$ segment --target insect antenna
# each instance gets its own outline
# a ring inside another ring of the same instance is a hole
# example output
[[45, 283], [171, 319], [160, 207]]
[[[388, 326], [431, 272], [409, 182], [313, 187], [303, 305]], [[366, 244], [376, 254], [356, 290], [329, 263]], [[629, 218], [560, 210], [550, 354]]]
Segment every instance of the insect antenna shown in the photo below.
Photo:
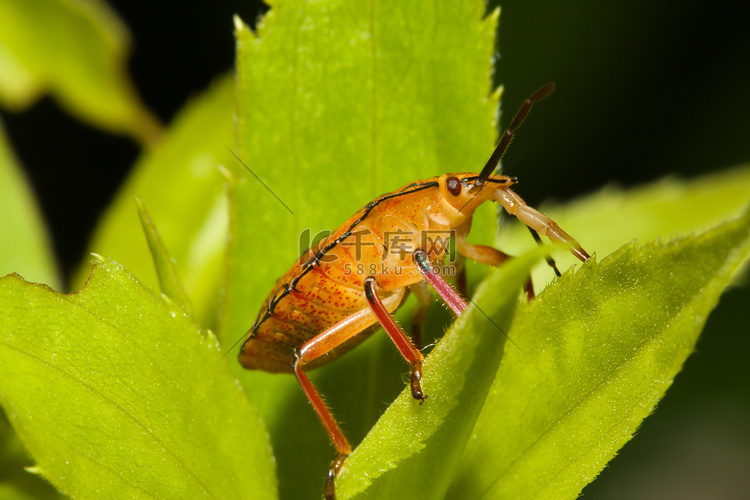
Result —
[[241, 341], [245, 338], [246, 334], [243, 334], [243, 336], [239, 337], [229, 348], [224, 351], [220, 357], [220, 359], [223, 359], [227, 357], [229, 353], [233, 351]]
[[262, 186], [282, 204], [290, 214], [294, 215], [290, 208], [283, 202], [275, 192], [270, 189], [256, 173], [252, 171], [246, 163], [231, 149], [225, 145], [225, 147], [246, 170], [251, 174], [262, 184]]
[[488, 314], [477, 305], [475, 301], [470, 298], [467, 298], [468, 301], [479, 310], [481, 314], [485, 316], [485, 317], [505, 338], [509, 341], [521, 352], [524, 352], [517, 343], [508, 335], [504, 329], [499, 326], [496, 322], [492, 320]]
[[497, 167], [511, 142], [517, 130], [529, 112], [534, 103], [539, 101], [551, 94], [555, 87], [554, 83], [548, 83], [534, 93], [527, 99], [523, 103], [515, 115], [510, 125], [503, 134], [497, 146], [476, 180], [474, 186], [477, 187], [482, 187], [484, 183]]

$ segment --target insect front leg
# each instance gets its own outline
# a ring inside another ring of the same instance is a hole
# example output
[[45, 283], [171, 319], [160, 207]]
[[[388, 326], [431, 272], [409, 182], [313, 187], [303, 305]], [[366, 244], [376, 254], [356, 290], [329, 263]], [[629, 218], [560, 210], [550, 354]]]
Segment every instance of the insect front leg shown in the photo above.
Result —
[[[465, 240], [470, 228], [470, 222], [457, 228], [455, 240], [457, 249], [460, 254], [477, 262], [490, 266], [497, 267], [513, 257], [499, 250], [489, 246], [470, 244]], [[524, 290], [527, 295], [528, 299], [534, 298], [535, 294], [531, 277], [530, 275], [524, 286]]]
[[[561, 274], [553, 258], [549, 254], [545, 258], [548, 265], [552, 268], [554, 272], [557, 277], [561, 277]], [[527, 228], [531, 234], [537, 244], [541, 246], [543, 243], [538, 233], [532, 228], [527, 226]]]
[[453, 312], [455, 316], [460, 316], [468, 306], [466, 300], [437, 272], [433, 268], [426, 252], [422, 249], [418, 249], [413, 252], [414, 261], [422, 275], [425, 279], [440, 296]]
[[456, 272], [455, 271], [456, 281], [456, 287], [461, 295], [467, 296], [468, 292], [467, 276], [466, 263], [466, 258], [463, 254], [459, 253], [455, 256], [455, 261], [454, 265]]
[[570, 247], [570, 252], [584, 263], [591, 258], [576, 240], [560, 228], [557, 223], [538, 211], [527, 205], [517, 194], [507, 187], [501, 187], [496, 189], [494, 199], [502, 205], [508, 213], [514, 215], [523, 223], [538, 234], [548, 237], [551, 241], [565, 244]]

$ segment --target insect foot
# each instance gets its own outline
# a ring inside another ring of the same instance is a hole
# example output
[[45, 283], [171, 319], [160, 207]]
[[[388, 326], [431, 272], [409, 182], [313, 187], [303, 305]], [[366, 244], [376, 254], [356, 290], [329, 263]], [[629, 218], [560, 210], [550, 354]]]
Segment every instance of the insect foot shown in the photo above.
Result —
[[324, 495], [325, 500], [335, 500], [335, 480], [349, 454], [340, 454], [331, 464], [328, 474], [327, 474], [325, 486]]
[[418, 400], [420, 405], [428, 398], [428, 395], [424, 394], [421, 384], [422, 374], [422, 361], [417, 361], [412, 364], [411, 381], [411, 387], [412, 395], [414, 399]]

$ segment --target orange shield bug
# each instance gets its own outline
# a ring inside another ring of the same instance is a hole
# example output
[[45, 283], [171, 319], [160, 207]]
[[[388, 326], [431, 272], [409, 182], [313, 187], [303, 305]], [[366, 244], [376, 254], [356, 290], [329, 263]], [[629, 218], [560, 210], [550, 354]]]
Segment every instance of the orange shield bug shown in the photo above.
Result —
[[[547, 84], [524, 101], [481, 173], [448, 174], [410, 184], [394, 192], [379, 197], [363, 207], [326, 238], [306, 251], [278, 281], [268, 297], [240, 349], [239, 361], [246, 368], [294, 374], [339, 454], [330, 467], [325, 487], [325, 498], [334, 499], [334, 480], [351, 451], [351, 446], [305, 372], [309, 369], [329, 362], [358, 344], [379, 327], [383, 327], [411, 368], [411, 393], [421, 405], [427, 397], [421, 387], [423, 355], [392, 317], [411, 290], [422, 304], [415, 315], [414, 334], [432, 299], [427, 286], [431, 286], [457, 316], [467, 308], [467, 302], [444, 278], [457, 266], [445, 266], [448, 245], [443, 244], [451, 236], [460, 255], [491, 266], [501, 265], [510, 256], [492, 247], [469, 244], [466, 240], [476, 207], [489, 200], [497, 202], [529, 228], [538, 242], [540, 235], [568, 246], [572, 254], [585, 263], [590, 257], [580, 245], [553, 221], [528, 205], [511, 190], [514, 179], [493, 173], [519, 127], [534, 103], [550, 94], [555, 85]], [[528, 284], [527, 292], [531, 297], [534, 291]]]

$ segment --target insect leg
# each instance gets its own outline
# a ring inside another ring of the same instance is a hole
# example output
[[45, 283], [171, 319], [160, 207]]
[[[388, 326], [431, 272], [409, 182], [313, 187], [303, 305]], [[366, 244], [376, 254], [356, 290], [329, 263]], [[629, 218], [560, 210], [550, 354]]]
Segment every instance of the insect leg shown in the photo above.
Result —
[[[307, 342], [295, 351], [292, 366], [292, 370], [310, 403], [321, 421], [333, 444], [338, 454], [337, 458], [333, 461], [326, 479], [325, 490], [325, 499], [330, 500], [335, 498], [335, 479], [351, 451], [351, 446], [341, 430], [332, 414], [304, 371], [304, 366], [319, 357], [324, 355], [370, 326], [376, 323], [378, 319], [370, 309], [362, 309], [330, 327]], [[395, 293], [385, 298], [383, 307], [387, 310], [395, 310], [401, 302], [406, 290], [401, 288], [400, 293]]]
[[414, 259], [420, 272], [425, 279], [440, 296], [451, 309], [456, 316], [460, 316], [468, 306], [464, 298], [438, 273], [434, 271], [426, 253], [424, 250], [418, 249], [413, 252]]
[[575, 239], [562, 230], [554, 221], [538, 211], [530, 207], [515, 193], [507, 187], [500, 187], [495, 190], [494, 199], [503, 205], [507, 212], [517, 217], [520, 221], [533, 230], [541, 235], [546, 236], [554, 242], [558, 242], [563, 243], [569, 246], [571, 253], [584, 263], [591, 258]]
[[419, 303], [419, 307], [414, 313], [411, 319], [411, 334], [412, 341], [417, 349], [423, 348], [421, 332], [421, 326], [426, 316], [432, 301], [432, 296], [425, 282], [421, 281], [409, 286], [410, 291], [415, 295]]
[[[556, 276], [558, 277], [562, 276], [553, 258], [549, 254], [545, 258], [547, 263], [553, 270]], [[543, 243], [539, 235], [536, 231], [531, 228], [527, 226], [527, 227], [537, 244], [541, 246]]]
[[412, 396], [421, 403], [427, 398], [422, 389], [421, 385], [423, 356], [419, 350], [415, 348], [412, 343], [403, 331], [397, 324], [377, 294], [377, 285], [374, 277], [370, 276], [364, 282], [365, 297], [371, 309], [404, 358], [411, 364], [411, 386]]
[[[467, 243], [465, 238], [468, 231], [462, 231], [460, 227], [456, 234], [456, 247], [461, 254], [471, 259], [489, 266], [497, 267], [503, 264], [507, 260], [513, 257], [493, 247], [482, 245], [476, 245]], [[524, 289], [528, 299], [534, 299], [535, 293], [530, 275], [525, 284]]]
[[464, 255], [460, 253], [456, 256], [456, 261], [454, 265], [456, 269], [456, 286], [460, 294], [467, 296], [468, 291], [467, 280], [467, 275], [465, 259]]
[[304, 392], [324, 426], [338, 453], [337, 457], [331, 464], [326, 479], [324, 493], [326, 499], [331, 500], [335, 499], [335, 479], [342, 467], [346, 459], [351, 453], [351, 446], [338, 425], [333, 416], [326, 406], [320, 395], [302, 369], [302, 365], [299, 361], [299, 354], [295, 352], [295, 360], [293, 364], [295, 375]]

